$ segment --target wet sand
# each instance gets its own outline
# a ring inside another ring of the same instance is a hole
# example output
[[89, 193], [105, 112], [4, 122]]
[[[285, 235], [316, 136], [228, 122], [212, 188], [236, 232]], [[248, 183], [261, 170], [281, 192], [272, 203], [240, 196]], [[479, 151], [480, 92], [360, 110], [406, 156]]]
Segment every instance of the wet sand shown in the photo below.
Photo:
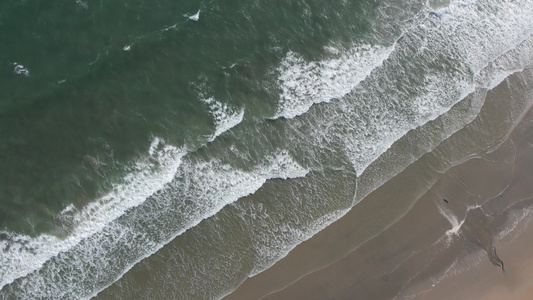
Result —
[[525, 222], [517, 230], [518, 236], [513, 235], [507, 240], [502, 242], [499, 246], [499, 255], [506, 261], [506, 273], [502, 274], [494, 271], [494, 267], [487, 260], [483, 259], [480, 264], [461, 274], [443, 279], [433, 290], [421, 295], [414, 299], [456, 299], [460, 300], [477, 299], [497, 300], [501, 299], [518, 300], [524, 300], [533, 299], [533, 283], [531, 277], [533, 270], [533, 244], [530, 239], [533, 235], [533, 224]]
[[[470, 124], [453, 135], [366, 197], [342, 218], [297, 247], [269, 269], [245, 281], [239, 288], [224, 299], [408, 299], [418, 299], [513, 299], [528, 299], [533, 291], [533, 280], [529, 279], [533, 264], [529, 243], [533, 225], [525, 226], [527, 215], [507, 237], [500, 238], [499, 232], [510, 229], [513, 222], [533, 205], [533, 126], [533, 112], [529, 109], [533, 97], [532, 70], [512, 76], [489, 93], [478, 117]], [[506, 273], [491, 263], [486, 255], [493, 245], [505, 263]]]

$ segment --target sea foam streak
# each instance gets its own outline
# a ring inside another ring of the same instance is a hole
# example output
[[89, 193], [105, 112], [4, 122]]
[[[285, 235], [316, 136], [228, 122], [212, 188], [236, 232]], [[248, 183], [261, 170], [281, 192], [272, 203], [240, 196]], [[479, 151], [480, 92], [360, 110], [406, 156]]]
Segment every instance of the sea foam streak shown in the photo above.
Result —
[[22, 75], [29, 76], [30, 74], [29, 70], [21, 64], [19, 64], [16, 62], [13, 63], [14, 68], [13, 70], [13, 74], [20, 75]]
[[[295, 52], [289, 52], [282, 62], [278, 70], [280, 74], [278, 79], [281, 89], [280, 101], [274, 118], [291, 118], [303, 114], [314, 104], [322, 102], [327, 102], [333, 99], [341, 97], [348, 93], [364, 79], [390, 55], [395, 47], [365, 46], [358, 46], [343, 53], [337, 58], [320, 61], [307, 62]], [[330, 52], [338, 52], [335, 48], [329, 47]]]
[[229, 130], [240, 123], [243, 119], [244, 113], [244, 109], [236, 110], [232, 109], [226, 104], [221, 103], [212, 98], [208, 98], [201, 101], [208, 105], [210, 110], [211, 115], [213, 116], [216, 128], [214, 133], [208, 141], [214, 141], [218, 136], [224, 132]]
[[40, 270], [16, 281], [12, 284], [4, 287], [3, 293], [19, 299], [50, 298], [83, 298], [91, 296], [116, 280], [132, 266], [143, 258], [152, 254], [178, 235], [219, 211], [224, 206], [254, 192], [262, 186], [266, 180], [273, 178], [292, 178], [305, 176], [308, 171], [295, 163], [287, 152], [282, 151], [267, 157], [250, 172], [240, 170], [214, 159], [208, 161], [184, 160], [177, 170], [174, 180], [136, 208], [125, 212], [121, 217], [108, 224], [67, 251], [49, 259]]
[[[343, 91], [339, 100], [329, 104], [333, 108], [321, 111], [321, 119], [313, 119], [314, 128], [309, 136], [318, 138], [314, 143], [326, 148], [328, 144], [345, 143], [345, 151], [351, 159], [358, 174], [362, 174], [365, 169], [394, 142], [410, 130], [437, 118], [477, 89], [493, 88], [507, 76], [531, 64], [530, 48], [533, 25], [533, 20], [527, 16], [533, 7], [531, 2], [509, 4], [492, 1], [490, 5], [484, 3], [478, 7], [474, 5], [455, 5], [453, 12], [445, 21], [428, 18], [398, 41], [393, 52], [357, 86], [357, 93]], [[306, 63], [298, 58], [292, 66], [284, 61], [281, 70], [291, 69], [289, 78], [297, 78], [303, 86], [301, 90], [292, 82], [280, 81], [282, 88], [279, 116], [295, 117], [306, 111], [315, 101], [286, 95], [323, 95], [321, 82], [327, 82], [328, 78], [316, 78], [318, 63]], [[293, 241], [284, 247], [274, 247], [265, 252], [265, 261], [271, 258], [284, 256], [297, 242]], [[453, 228], [446, 233], [449, 238], [458, 232], [462, 223], [454, 216], [441, 210], [442, 214], [449, 220]], [[409, 91], [410, 74], [424, 74], [421, 81], [425, 84]], [[441, 66], [435, 66], [435, 55], [445, 56]], [[254, 274], [271, 265], [266, 262], [264, 266], [255, 268]], [[288, 53], [287, 61], [293, 60], [294, 53]], [[296, 101], [286, 106], [288, 98]], [[295, 239], [303, 238], [294, 234]], [[340, 128], [334, 124], [344, 124]], [[458, 30], [459, 25], [466, 27]]]
[[198, 10], [194, 15], [190, 15], [188, 18], [191, 20], [196, 21], [198, 21], [200, 16], [200, 10]]
[[[449, 210], [439, 205], [438, 204], [438, 209], [441, 215], [446, 218], [452, 227], [452, 228], [446, 231], [446, 247], [447, 247], [451, 244], [453, 235], [454, 236], [458, 236], [461, 228], [465, 221], [466, 217], [460, 222], [459, 221], [457, 217]], [[469, 207], [466, 212], [467, 215], [470, 209]]]
[[26, 275], [40, 268], [46, 261], [62, 252], [68, 251], [77, 245], [83, 240], [100, 231], [110, 222], [118, 218], [127, 210], [139, 205], [151, 195], [160, 189], [173, 178], [185, 152], [175, 147], [166, 144], [156, 136], [151, 143], [148, 156], [140, 159], [129, 169], [129, 174], [124, 178], [122, 183], [115, 185], [110, 193], [94, 202], [90, 203], [80, 210], [70, 206], [64, 209], [58, 219], [69, 219], [70, 233], [64, 240], [55, 236], [44, 234], [34, 238], [6, 233], [9, 239], [0, 241], [0, 249], [3, 249], [0, 258], [0, 288], [18, 278]]
[[[459, 6], [446, 18], [429, 17], [421, 21], [418, 27], [405, 35], [393, 48], [364, 48], [361, 63], [350, 64], [352, 68], [365, 67], [363, 72], [342, 69], [355, 54], [350, 52], [340, 55], [339, 61], [305, 62], [296, 54], [290, 54], [280, 69], [284, 80], [280, 81], [282, 93], [277, 117], [292, 118], [305, 113], [314, 103], [343, 98], [329, 104], [338, 106], [337, 112], [330, 111], [323, 120], [317, 120], [316, 134], [305, 136], [314, 144], [313, 137], [324, 137], [325, 141], [341, 143], [359, 175], [394, 142], [411, 129], [420, 126], [444, 113], [476, 88], [490, 86], [502, 76], [488, 76], [492, 83], [478, 82], [484, 71], [490, 69], [494, 61], [504, 56], [532, 34], [533, 20], [528, 16], [533, 9], [531, 1], [513, 2], [485, 1], [476, 5]], [[140, 202], [126, 208], [113, 201], [94, 204], [108, 207], [116, 213], [112, 222], [101, 222], [92, 218], [95, 212], [79, 215], [89, 219], [80, 221], [72, 236], [63, 241], [46, 235], [38, 238], [15, 237], [13, 243], [2, 241], [0, 245], [4, 250], [0, 267], [3, 287], [0, 296], [8, 298], [82, 298], [91, 296], [117, 279], [143, 257], [149, 256], [182, 232], [217, 212], [225, 205], [254, 192], [268, 179], [304, 177], [308, 171], [296, 163], [286, 151], [280, 151], [267, 157], [250, 171], [245, 171], [212, 158], [204, 160], [183, 157], [183, 151], [173, 148], [170, 161], [171, 169], [150, 193], [136, 189], [138, 180], [128, 189], [119, 189]], [[288, 234], [295, 239], [288, 244], [263, 251], [265, 260], [278, 259], [299, 242], [325, 226], [320, 220], [320, 225], [304, 235], [298, 232]], [[132, 176], [130, 180], [139, 177], [149, 181], [150, 174], [159, 174], [157, 168], [145, 174], [140, 167], [138, 176]], [[258, 263], [253, 273], [271, 265], [267, 261]], [[507, 70], [524, 68], [521, 59]], [[425, 84], [409, 90], [411, 81]], [[17, 278], [41, 267], [39, 270], [8, 285]], [[150, 147], [150, 153], [159, 153], [160, 146]], [[338, 216], [328, 216], [324, 222], [331, 223]], [[334, 87], [337, 79], [342, 83], [337, 92]], [[357, 94], [352, 91], [356, 86], [359, 90]], [[228, 127], [217, 123], [217, 128]], [[435, 58], [436, 53], [440, 55], [439, 62]], [[352, 78], [346, 82], [339, 78]], [[414, 74], [421, 77], [408, 78]]]
[[[527, 14], [533, 9], [531, 2], [515, 3], [490, 2], [477, 5], [457, 6], [447, 19], [427, 17], [411, 30], [391, 49], [375, 60], [377, 67], [353, 77], [356, 81], [346, 83], [347, 88], [337, 93], [331, 86], [335, 84], [326, 74], [337, 71], [318, 62], [307, 63], [296, 54], [290, 52], [280, 68], [283, 79], [279, 81], [282, 93], [276, 117], [294, 118], [298, 116], [304, 118], [308, 110], [314, 103], [325, 102], [335, 98], [340, 100], [329, 103], [330, 110], [324, 109], [322, 119], [314, 118], [316, 126], [303, 134], [308, 143], [328, 147], [327, 143], [342, 143], [359, 175], [394, 142], [410, 130], [437, 118], [478, 88], [485, 88], [498, 82], [499, 74], [523, 68], [524, 61], [520, 59], [504, 70], [491, 67], [530, 36], [533, 25]], [[340, 217], [343, 213], [339, 211], [317, 220], [316, 227], [304, 233], [289, 226], [280, 229], [284, 235], [280, 240], [270, 240], [258, 234], [256, 244], [265, 247], [258, 247], [256, 251], [261, 254], [251, 274], [260, 272], [289, 251], [296, 245]], [[235, 193], [232, 188], [219, 190], [229, 179], [221, 180], [210, 174], [238, 174], [231, 168], [221, 173], [210, 171], [219, 167], [212, 161], [197, 165], [213, 182], [205, 181], [202, 177], [190, 176], [202, 187], [185, 193], [181, 187], [191, 187], [193, 181], [187, 180], [174, 186], [174, 193], [194, 195], [191, 199], [203, 199], [210, 205], [218, 205], [211, 194], [226, 200], [229, 193], [233, 199], [245, 193], [239, 187]], [[199, 204], [192, 202], [182, 207], [193, 215]], [[247, 181], [230, 179], [245, 186]], [[411, 89], [413, 83], [424, 83]], [[339, 71], [342, 75], [342, 64], [338, 63]], [[184, 170], [184, 175], [195, 174]], [[482, 77], [491, 79], [488, 84]], [[460, 225], [456, 219], [454, 226]], [[357, 94], [352, 90], [357, 87]], [[191, 221], [199, 216], [192, 216]], [[206, 163], [208, 168], [202, 167]]]
[[[384, 51], [371, 61], [377, 62], [368, 76], [349, 76], [341, 62], [353, 61], [352, 55], [343, 55], [340, 61], [307, 62], [292, 53], [288, 53], [286, 60], [282, 63], [280, 80], [281, 91], [278, 115], [290, 118], [303, 113], [314, 103], [342, 97], [330, 105], [332, 112], [326, 111], [312, 135], [328, 142], [345, 144], [345, 150], [359, 175], [395, 142], [409, 131], [437, 118], [478, 88], [491, 88], [509, 74], [509, 66], [505, 69], [492, 68], [495, 61], [519, 45], [532, 34], [533, 20], [528, 15], [532, 8], [531, 2], [507, 3], [490, 1], [473, 5], [457, 5], [452, 14], [445, 19], [428, 16], [396, 42], [393, 52]], [[331, 93], [330, 88], [333, 84], [329, 72], [334, 72], [350, 79], [339, 86], [339, 93]], [[514, 59], [511, 72], [524, 67], [525, 59]], [[334, 124], [346, 124], [341, 127]]]
[[287, 255], [295, 246], [312, 237], [312, 236], [343, 216], [348, 212], [348, 208], [344, 210], [339, 210], [326, 214], [319, 218], [313, 221], [304, 228], [298, 228], [289, 224], [285, 224], [282, 228], [279, 228], [279, 234], [273, 238], [271, 233], [259, 232], [254, 238], [253, 246], [258, 254], [257, 262], [254, 269], [251, 271], [250, 276], [253, 276], [272, 266], [276, 262]]

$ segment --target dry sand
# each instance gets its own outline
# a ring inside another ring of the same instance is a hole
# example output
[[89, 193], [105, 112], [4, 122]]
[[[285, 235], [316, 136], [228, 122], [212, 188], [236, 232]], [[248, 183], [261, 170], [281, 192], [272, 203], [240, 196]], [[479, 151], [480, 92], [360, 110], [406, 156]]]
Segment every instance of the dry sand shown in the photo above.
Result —
[[[526, 226], [522, 223], [506, 238], [493, 240], [499, 255], [506, 264], [505, 275], [490, 263], [482, 246], [473, 242], [478, 236], [493, 237], [510, 223], [509, 212], [522, 212], [533, 204], [533, 144], [533, 111], [510, 118], [520, 109], [505, 110], [509, 104], [532, 98], [532, 71], [527, 71], [519, 75], [515, 75], [490, 92], [478, 118], [464, 129], [458, 132], [369, 195], [345, 216], [294, 249], [283, 259], [267, 270], [247, 280], [225, 299], [390, 299], [403, 299], [418, 293], [418, 299], [532, 299], [533, 281], [528, 275], [533, 271], [533, 244], [529, 240], [533, 231], [533, 226]], [[481, 206], [483, 216], [490, 225], [469, 234], [462, 228], [456, 227], [456, 233], [445, 234], [458, 223], [477, 206]], [[388, 211], [402, 212], [400, 218], [392, 220]], [[476, 148], [469, 148], [469, 139], [477, 141]], [[468, 270], [453, 276], [448, 276], [462, 269]], [[514, 130], [516, 120], [522, 120]], [[517, 232], [523, 232], [511, 240]]]

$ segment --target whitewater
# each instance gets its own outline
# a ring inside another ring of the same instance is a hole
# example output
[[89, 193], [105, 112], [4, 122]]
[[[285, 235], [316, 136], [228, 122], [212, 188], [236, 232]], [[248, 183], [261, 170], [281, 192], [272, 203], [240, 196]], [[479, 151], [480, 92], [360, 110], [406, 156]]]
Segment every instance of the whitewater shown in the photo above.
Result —
[[[281, 62], [270, 71], [279, 89], [279, 100], [275, 113], [267, 120], [247, 119], [244, 108], [231, 107], [218, 101], [214, 97], [199, 97], [212, 116], [215, 129], [199, 148], [186, 148], [175, 146], [154, 135], [148, 150], [128, 165], [128, 174], [113, 186], [109, 193], [79, 209], [69, 205], [56, 217], [64, 223], [64, 236], [45, 234], [33, 237], [6, 231], [0, 233], [6, 237], [0, 241], [0, 299], [68, 298], [87, 299], [93, 297], [120, 278], [137, 263], [152, 255], [180, 235], [220, 212], [223, 208], [257, 192], [270, 180], [308, 179], [311, 173], [338, 168], [339, 163], [324, 161], [324, 153], [334, 153], [350, 162], [341, 168], [352, 168], [356, 178], [365, 176], [365, 171], [398, 140], [409, 132], [447, 114], [449, 110], [479, 90], [489, 90], [532, 63], [533, 1], [455, 1], [444, 7], [425, 6], [392, 42], [380, 45], [355, 44], [347, 48], [331, 45], [325, 49], [329, 56], [319, 61], [308, 61], [298, 53], [288, 51]], [[247, 276], [258, 274], [283, 257], [293, 248], [344, 215], [352, 206], [423, 154], [419, 153], [395, 168], [394, 172], [380, 175], [371, 188], [355, 189], [347, 203], [306, 222], [305, 230], [287, 224], [284, 235], [275, 246], [261, 248], [262, 261], [257, 261]], [[239, 163], [211, 154], [210, 149], [226, 144], [227, 155], [244, 163]], [[428, 152], [461, 126], [444, 129], [441, 137], [426, 148]], [[456, 218], [442, 211], [453, 227], [449, 234], [455, 233], [461, 225]], [[257, 155], [247, 143], [263, 143], [266, 155]], [[250, 122], [258, 122], [249, 136], [238, 136]], [[221, 287], [208, 295], [217, 299], [230, 292]], [[476, 108], [458, 123], [463, 126], [474, 119]], [[207, 16], [198, 19], [199, 10], [192, 20], [201, 23]], [[271, 139], [285, 141], [275, 145], [268, 145]], [[16, 65], [15, 69], [23, 75], [31, 76]], [[278, 123], [283, 125], [285, 130], [277, 130]], [[269, 234], [257, 239], [269, 239]]]

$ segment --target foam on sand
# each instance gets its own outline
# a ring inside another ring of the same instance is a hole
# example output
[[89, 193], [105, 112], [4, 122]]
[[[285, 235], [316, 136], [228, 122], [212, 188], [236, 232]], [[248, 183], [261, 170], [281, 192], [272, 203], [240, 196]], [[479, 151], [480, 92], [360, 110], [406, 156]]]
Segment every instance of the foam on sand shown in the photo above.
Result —
[[[196, 225], [204, 219], [215, 214], [226, 205], [254, 192], [262, 186], [268, 179], [277, 178], [285, 179], [305, 176], [309, 172], [297, 164], [285, 150], [267, 157], [251, 171], [247, 172], [230, 166], [215, 159], [204, 161], [184, 159], [172, 180], [135, 208], [125, 211], [113, 221], [106, 224], [98, 223], [97, 230], [91, 227], [92, 235], [85, 235], [62, 249], [60, 254], [56, 251], [47, 257], [47, 261], [40, 261], [36, 272], [16, 275], [23, 277], [4, 287], [1, 294], [20, 299], [49, 298], [86, 298], [92, 296], [119, 278], [140, 260], [151, 255], [184, 231]], [[7, 260], [10, 265], [1, 265], [7, 272], [17, 265]], [[44, 243], [49, 249], [57, 244], [56, 240]], [[79, 226], [95, 226], [93, 222], [81, 222]]]
[[[457, 6], [451, 16], [444, 20], [425, 17], [418, 24], [402, 35], [392, 48], [366, 48], [360, 56], [369, 59], [357, 60], [353, 58], [358, 51], [342, 54], [340, 59], [307, 62], [290, 51], [281, 65], [280, 87], [281, 93], [277, 117], [293, 118], [306, 112], [315, 103], [338, 99], [321, 110], [322, 115], [312, 135], [316, 136], [322, 143], [337, 143], [344, 144], [345, 151], [359, 175], [397, 140], [411, 130], [427, 123], [446, 113], [451, 107], [479, 89], [492, 88], [507, 76], [522, 69], [530, 63], [528, 46], [522, 46], [532, 34], [533, 20], [527, 16], [533, 7], [530, 2], [503, 3], [492, 1]], [[364, 65], [362, 73], [354, 70]], [[349, 78], [344, 81], [337, 78]]]
[[199, 20], [200, 12], [200, 10], [199, 10], [193, 15], [191, 15], [188, 17], [190, 20], [197, 21]]

